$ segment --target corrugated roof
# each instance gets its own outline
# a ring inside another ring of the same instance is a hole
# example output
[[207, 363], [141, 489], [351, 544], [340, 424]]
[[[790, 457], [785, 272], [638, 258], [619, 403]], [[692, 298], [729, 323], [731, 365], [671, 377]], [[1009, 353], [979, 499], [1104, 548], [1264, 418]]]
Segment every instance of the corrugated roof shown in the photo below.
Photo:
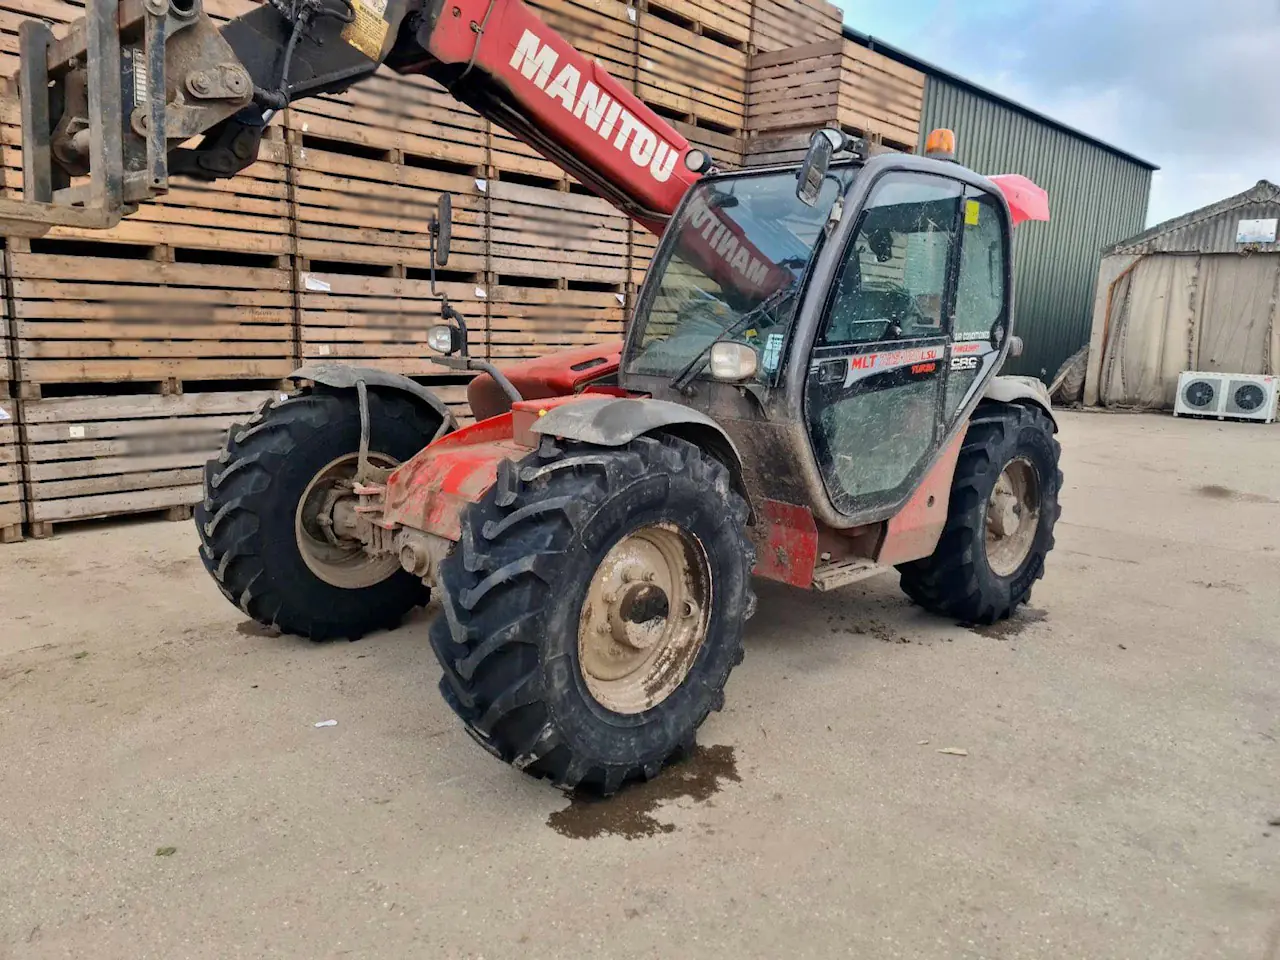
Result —
[[981, 86], [935, 64], [917, 57], [889, 43], [845, 25], [843, 31], [846, 38], [872, 50], [929, 75], [935, 76], [1022, 114], [1032, 119], [1109, 151], [1129, 161], [1153, 171], [1160, 170], [1159, 166], [1118, 147]]
[[[1108, 249], [1107, 254], [1139, 254], [1163, 252], [1225, 253], [1238, 252], [1243, 247], [1237, 240], [1240, 220], [1280, 219], [1280, 186], [1262, 179], [1252, 188], [1234, 196], [1157, 225]], [[1280, 243], [1250, 245], [1249, 249], [1261, 252], [1280, 252]]]

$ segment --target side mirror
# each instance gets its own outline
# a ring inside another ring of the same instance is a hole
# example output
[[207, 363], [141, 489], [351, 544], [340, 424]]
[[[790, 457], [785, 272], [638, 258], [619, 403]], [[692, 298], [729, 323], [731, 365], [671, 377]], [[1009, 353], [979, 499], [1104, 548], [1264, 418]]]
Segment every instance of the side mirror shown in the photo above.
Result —
[[816, 206], [835, 151], [844, 145], [846, 138], [841, 131], [825, 128], [813, 134], [807, 154], [798, 172], [796, 195], [798, 199], [806, 205], [812, 207]]
[[441, 193], [437, 203], [437, 210], [431, 226], [431, 233], [434, 240], [435, 260], [441, 266], [447, 265], [449, 258], [451, 246], [452, 211], [452, 198], [450, 193]]

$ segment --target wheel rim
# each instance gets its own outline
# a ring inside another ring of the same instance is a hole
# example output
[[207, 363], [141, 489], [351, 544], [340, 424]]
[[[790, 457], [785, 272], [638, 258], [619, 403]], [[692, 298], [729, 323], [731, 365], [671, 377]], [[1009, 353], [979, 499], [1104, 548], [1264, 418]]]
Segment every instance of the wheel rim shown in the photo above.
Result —
[[986, 511], [986, 553], [989, 566], [997, 576], [1008, 577], [1016, 573], [1031, 553], [1040, 519], [1040, 492], [1038, 475], [1033, 464], [1026, 458], [1019, 457], [1009, 462], [1002, 472], [988, 500]]
[[710, 615], [711, 575], [705, 550], [699, 540], [673, 524], [661, 523], [636, 529], [613, 546], [594, 573], [581, 612], [578, 649], [580, 665], [589, 692], [600, 705], [619, 714], [639, 714], [669, 698], [687, 676], [705, 640]]
[[[363, 589], [383, 582], [400, 569], [399, 559], [394, 554], [375, 558], [368, 555], [359, 541], [338, 536], [333, 529], [332, 518], [335, 504], [341, 499], [354, 496], [353, 483], [358, 464], [358, 455], [353, 453], [334, 459], [316, 474], [303, 492], [295, 514], [295, 535], [300, 554], [309, 570], [326, 583], [344, 589]], [[389, 468], [399, 465], [393, 458], [370, 452], [368, 458], [372, 465]]]

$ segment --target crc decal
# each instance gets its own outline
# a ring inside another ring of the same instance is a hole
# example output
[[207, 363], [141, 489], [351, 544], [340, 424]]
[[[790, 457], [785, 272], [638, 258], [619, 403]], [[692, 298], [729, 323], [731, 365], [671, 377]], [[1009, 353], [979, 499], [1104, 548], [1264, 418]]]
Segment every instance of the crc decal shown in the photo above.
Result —
[[979, 358], [975, 356], [954, 356], [951, 360], [950, 368], [953, 370], [976, 370], [979, 364]]

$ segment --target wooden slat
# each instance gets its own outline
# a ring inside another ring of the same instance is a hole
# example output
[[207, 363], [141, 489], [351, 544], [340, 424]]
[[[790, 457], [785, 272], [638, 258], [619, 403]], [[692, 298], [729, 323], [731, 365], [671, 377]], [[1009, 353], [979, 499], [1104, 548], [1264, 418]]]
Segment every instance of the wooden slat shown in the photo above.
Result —
[[842, 34], [843, 16], [839, 8], [822, 0], [753, 0], [751, 42], [756, 50], [773, 51], [825, 41], [839, 40]]
[[7, 255], [13, 295], [12, 340], [17, 377], [32, 384], [175, 379], [280, 378], [297, 366], [293, 350], [293, 276], [288, 269], [12, 252]]
[[650, 15], [643, 18], [640, 42], [640, 75], [638, 91], [642, 98], [667, 110], [705, 121], [724, 131], [736, 132], [743, 128], [747, 74], [747, 55], [742, 51], [723, 45], [694, 31]]
[[174, 396], [145, 395], [85, 397], [23, 401], [21, 454], [29, 520], [38, 523], [97, 517], [194, 504], [201, 496], [201, 467], [220, 450], [227, 427], [244, 419], [275, 394], [259, 390]]
[[490, 216], [490, 271], [496, 274], [617, 284], [626, 283], [628, 240], [628, 220], [605, 201], [593, 196], [494, 180], [489, 184]]
[[[440, 322], [440, 298], [432, 297], [428, 280], [334, 273], [306, 272], [299, 276], [300, 338], [303, 361], [348, 362], [377, 366], [390, 371], [414, 376], [447, 374], [451, 371], [436, 362], [437, 355], [425, 345], [427, 328]], [[486, 316], [485, 289], [477, 283], [450, 282], [439, 284], [439, 289], [468, 320], [469, 347], [475, 356], [483, 356]]]
[[489, 349], [492, 357], [507, 360], [539, 356], [560, 347], [581, 346], [619, 338], [623, 335], [626, 299], [625, 294], [510, 285], [496, 287], [491, 291], [490, 307]]
[[450, 270], [483, 271], [485, 250], [484, 197], [476, 176], [357, 157], [311, 148], [298, 151], [295, 171], [298, 254], [306, 259], [335, 260], [429, 266], [430, 226], [441, 192], [453, 194], [453, 249]]

